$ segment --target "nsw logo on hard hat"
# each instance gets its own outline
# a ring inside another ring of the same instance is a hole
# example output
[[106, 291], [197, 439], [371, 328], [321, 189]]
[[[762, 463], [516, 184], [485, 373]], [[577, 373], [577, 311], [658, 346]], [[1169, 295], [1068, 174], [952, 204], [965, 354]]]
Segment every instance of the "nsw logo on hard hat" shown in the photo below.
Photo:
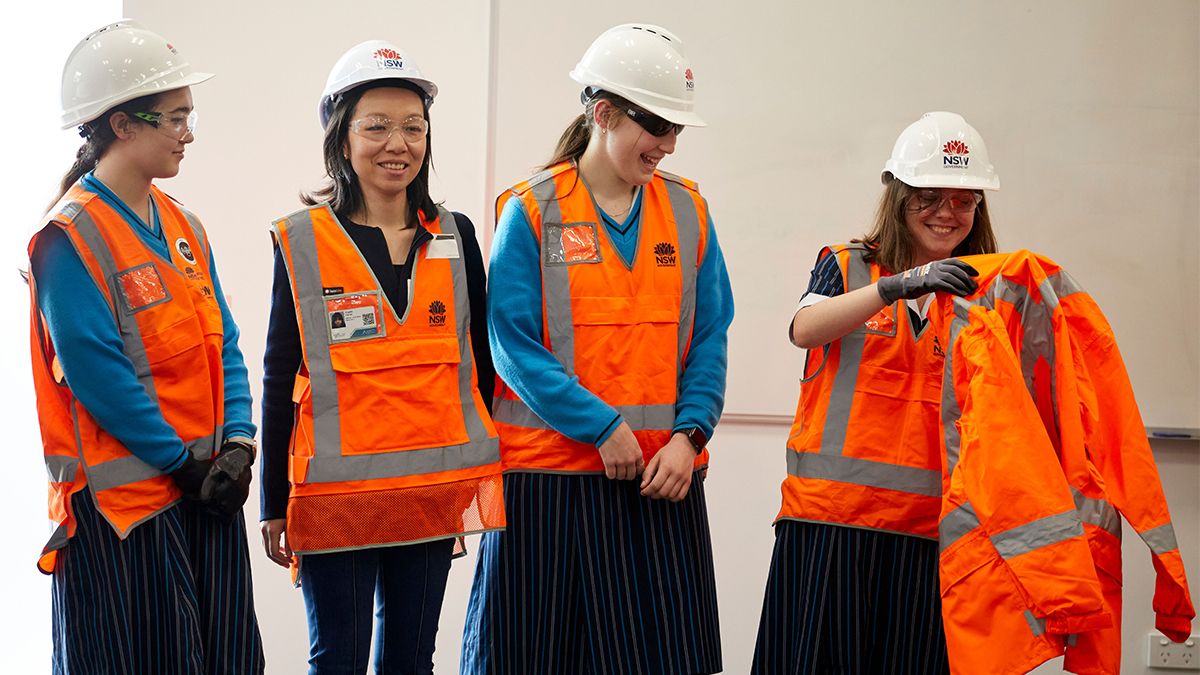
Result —
[[946, 142], [943, 147], [943, 166], [958, 167], [966, 168], [969, 163], [969, 147], [963, 142], [957, 139]]
[[373, 54], [379, 68], [386, 69], [403, 69], [404, 66], [401, 54], [395, 50], [390, 48], [382, 48], [375, 51]]
[[693, 74], [690, 68], [685, 70], [684, 76], [685, 78], [686, 89], [690, 91], [694, 90], [694, 85]]

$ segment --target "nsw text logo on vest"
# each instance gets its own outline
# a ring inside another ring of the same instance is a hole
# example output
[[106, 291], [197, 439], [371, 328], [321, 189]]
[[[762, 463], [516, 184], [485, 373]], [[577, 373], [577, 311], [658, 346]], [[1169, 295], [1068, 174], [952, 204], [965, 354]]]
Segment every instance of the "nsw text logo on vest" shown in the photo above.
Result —
[[441, 326], [445, 325], [446, 317], [446, 307], [442, 301], [435, 300], [429, 304], [429, 325], [434, 326]]
[[676, 263], [676, 251], [673, 245], [667, 242], [659, 242], [654, 249], [656, 262], [658, 266], [674, 266]]

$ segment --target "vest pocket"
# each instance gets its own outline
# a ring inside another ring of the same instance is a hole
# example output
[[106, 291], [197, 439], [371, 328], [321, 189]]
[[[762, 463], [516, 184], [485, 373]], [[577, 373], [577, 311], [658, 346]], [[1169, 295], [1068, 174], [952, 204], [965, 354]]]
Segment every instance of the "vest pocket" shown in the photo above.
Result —
[[369, 454], [462, 444], [468, 442], [459, 390], [459, 343], [456, 337], [423, 337], [377, 340], [331, 346], [331, 362], [336, 377], [342, 451], [344, 455]]

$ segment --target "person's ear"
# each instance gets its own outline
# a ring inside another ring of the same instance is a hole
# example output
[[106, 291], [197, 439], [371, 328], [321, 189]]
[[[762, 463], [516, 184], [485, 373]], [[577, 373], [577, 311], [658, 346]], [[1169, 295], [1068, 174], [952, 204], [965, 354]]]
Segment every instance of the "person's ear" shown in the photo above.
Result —
[[109, 123], [112, 130], [117, 139], [122, 140], [128, 140], [133, 138], [136, 134], [134, 119], [124, 112], [118, 112], [109, 117]]
[[601, 133], [606, 133], [611, 125], [611, 121], [613, 117], [613, 105], [606, 99], [599, 99], [592, 108], [593, 124]]

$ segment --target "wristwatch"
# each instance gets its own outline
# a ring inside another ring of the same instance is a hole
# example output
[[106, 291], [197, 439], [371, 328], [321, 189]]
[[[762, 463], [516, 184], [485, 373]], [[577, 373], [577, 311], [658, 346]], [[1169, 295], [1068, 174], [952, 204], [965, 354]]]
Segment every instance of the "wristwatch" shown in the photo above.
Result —
[[225, 439], [221, 447], [221, 451], [225, 451], [228, 446], [240, 446], [247, 450], [250, 455], [252, 463], [257, 455], [257, 442], [252, 438], [241, 436], [232, 436]]
[[683, 433], [691, 444], [697, 454], [703, 451], [706, 447], [708, 442], [708, 438], [702, 430], [698, 427], [686, 427], [676, 430], [677, 433]]

